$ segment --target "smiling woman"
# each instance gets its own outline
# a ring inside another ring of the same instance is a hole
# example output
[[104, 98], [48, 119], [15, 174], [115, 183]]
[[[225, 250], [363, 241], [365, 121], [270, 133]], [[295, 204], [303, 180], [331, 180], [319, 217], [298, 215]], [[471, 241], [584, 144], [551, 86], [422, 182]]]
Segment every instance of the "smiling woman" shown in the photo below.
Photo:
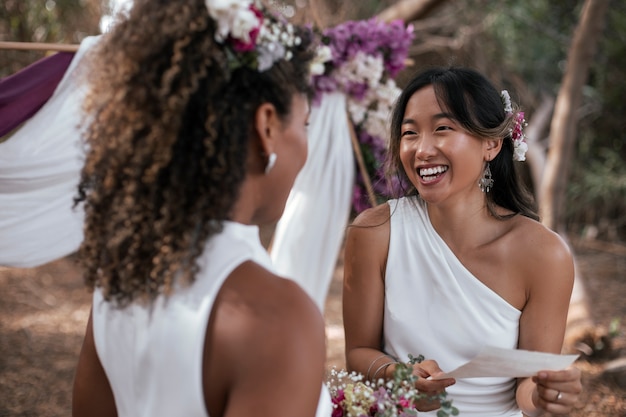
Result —
[[[414, 185], [423, 199], [432, 202], [445, 198], [449, 193], [458, 193], [464, 189], [476, 195], [475, 188], [486, 169], [482, 156], [484, 152], [488, 167], [493, 155], [496, 155], [502, 142], [500, 136], [488, 141], [474, 136], [463, 126], [454, 115], [441, 108], [433, 86], [427, 86], [415, 92], [408, 101], [401, 127], [401, 139], [399, 143], [399, 156], [409, 183]], [[456, 163], [456, 160], [471, 161], [475, 163]], [[483, 204], [483, 199], [479, 198], [479, 204]]]
[[[487, 346], [561, 353], [574, 272], [572, 256], [561, 238], [538, 222], [532, 200], [517, 176], [515, 165], [523, 137], [519, 129], [520, 116], [481, 74], [465, 68], [431, 69], [414, 77], [403, 91], [392, 113], [390, 152], [392, 167], [406, 185], [403, 196], [360, 214], [349, 229], [346, 242], [343, 298], [347, 369], [364, 373], [375, 364], [385, 379], [391, 378], [398, 363], [413, 355], [423, 355], [427, 360], [414, 367], [419, 391], [436, 395], [445, 391], [463, 416], [502, 417], [536, 416], [545, 411], [560, 414], [571, 410], [581, 390], [580, 371], [574, 367], [559, 371], [541, 371], [531, 378], [427, 379], [465, 364]], [[440, 402], [426, 402], [417, 407], [427, 415], [435, 415]], [[364, 312], [363, 305], [374, 306]]]
[[[485, 193], [487, 207], [496, 218], [500, 216], [495, 207], [500, 206], [514, 213], [521, 213], [527, 217], [538, 220], [533, 199], [520, 180], [514, 161], [523, 160], [518, 149], [524, 138], [519, 116], [523, 120], [523, 113], [513, 109], [508, 92], [504, 91], [500, 94], [486, 79], [479, 74], [472, 72], [465, 73], [460, 70], [445, 72], [433, 71], [413, 80], [407, 87], [401, 97], [402, 102], [396, 109], [392, 116], [392, 140], [390, 144], [390, 155], [395, 165], [404, 167], [396, 172], [403, 180], [400, 184], [409, 184], [403, 194], [408, 195], [418, 191], [414, 182], [408, 180], [408, 175], [414, 169], [406, 169], [401, 158], [400, 146], [410, 147], [410, 143], [415, 140], [411, 122], [416, 123], [415, 117], [419, 115], [432, 131], [425, 131], [426, 139], [442, 141], [446, 138], [455, 137], [463, 138], [485, 148], [485, 155], [479, 166], [479, 174], [472, 174], [478, 185], [492, 182], [498, 184], [493, 192]], [[421, 168], [425, 165], [423, 160], [430, 161], [428, 152], [432, 152], [434, 148], [429, 149], [420, 149], [421, 154], [416, 156], [416, 161], [421, 160]], [[462, 146], [460, 141], [447, 140], [445, 146], [452, 147]], [[467, 78], [467, 84], [460, 88], [454, 88], [461, 77]], [[397, 108], [405, 109], [401, 115]]]

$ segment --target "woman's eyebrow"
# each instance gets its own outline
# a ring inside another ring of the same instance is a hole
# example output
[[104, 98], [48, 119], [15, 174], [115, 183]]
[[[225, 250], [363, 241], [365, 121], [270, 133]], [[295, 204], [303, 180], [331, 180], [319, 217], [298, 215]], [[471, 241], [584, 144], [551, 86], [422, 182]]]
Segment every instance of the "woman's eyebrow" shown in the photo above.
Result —
[[[446, 118], [449, 119], [454, 120], [454, 118], [451, 113], [446, 113], [442, 112], [434, 115], [430, 118], [433, 120], [438, 120]], [[407, 124], [416, 124], [416, 123], [415, 119], [411, 118], [406, 118], [402, 120], [402, 125]]]
[[447, 113], [441, 112], [443, 113], [439, 113], [432, 116], [432, 119], [437, 120], [445, 118], [450, 119], [454, 119], [454, 118], [451, 113]]

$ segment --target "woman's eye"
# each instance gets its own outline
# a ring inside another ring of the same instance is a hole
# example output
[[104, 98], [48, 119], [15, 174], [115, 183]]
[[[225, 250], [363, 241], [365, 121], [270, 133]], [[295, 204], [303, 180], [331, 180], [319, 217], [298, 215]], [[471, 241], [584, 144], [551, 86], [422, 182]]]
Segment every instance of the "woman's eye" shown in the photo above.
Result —
[[449, 126], [447, 126], [443, 125], [438, 127], [437, 126], [436, 131], [442, 131], [449, 130], [453, 129]]
[[406, 136], [415, 135], [416, 133], [416, 132], [409, 130], [402, 132], [401, 135], [402, 137]]

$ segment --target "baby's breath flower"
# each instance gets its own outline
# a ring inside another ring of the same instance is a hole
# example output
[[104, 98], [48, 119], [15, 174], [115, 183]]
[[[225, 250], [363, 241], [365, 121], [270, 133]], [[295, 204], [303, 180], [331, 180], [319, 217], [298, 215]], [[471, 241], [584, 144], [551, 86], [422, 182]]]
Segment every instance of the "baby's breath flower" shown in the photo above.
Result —
[[411, 357], [408, 364], [398, 363], [395, 368], [393, 378], [387, 381], [380, 379], [374, 382], [368, 381], [363, 382], [364, 375], [334, 368], [330, 371], [326, 384], [330, 391], [334, 410], [333, 415], [348, 417], [414, 417], [418, 415], [415, 405], [418, 401], [427, 398], [441, 401], [442, 407], [438, 412], [438, 416], [446, 417], [450, 415], [457, 415], [458, 411], [446, 397], [446, 393], [440, 394], [433, 398], [418, 392], [414, 385], [418, 377], [412, 374], [413, 364], [422, 359]]
[[228, 54], [231, 68], [235, 69], [241, 66], [249, 66], [261, 72], [268, 70], [279, 60], [290, 60], [294, 54], [288, 49], [301, 43], [301, 39], [294, 35], [294, 29], [292, 25], [284, 22], [277, 17], [271, 18], [263, 13], [262, 5], [257, 0], [204, 0], [210, 16], [214, 19], [217, 25], [215, 36], [216, 41], [231, 49], [233, 53]]

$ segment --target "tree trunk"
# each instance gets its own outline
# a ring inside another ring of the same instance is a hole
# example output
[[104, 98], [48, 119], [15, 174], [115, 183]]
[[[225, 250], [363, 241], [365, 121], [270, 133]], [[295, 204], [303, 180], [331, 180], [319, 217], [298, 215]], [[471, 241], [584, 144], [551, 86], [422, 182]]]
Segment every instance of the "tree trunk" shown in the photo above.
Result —
[[442, 4], [447, 0], [401, 0], [381, 12], [377, 16], [381, 21], [388, 22], [400, 19], [405, 22], [409, 22], [420, 19], [430, 12], [434, 8]]
[[529, 146], [527, 156], [527, 160], [530, 170], [532, 184], [535, 190], [540, 186], [543, 172], [546, 162], [546, 145], [544, 139], [550, 123], [550, 118], [552, 114], [555, 100], [550, 96], [544, 96], [540, 105], [533, 113], [525, 132]]
[[[582, 10], [580, 20], [574, 34], [568, 55], [567, 67], [556, 102], [550, 130], [550, 147], [539, 192], [539, 209], [542, 222], [548, 227], [558, 232], [565, 239], [563, 212], [566, 194], [566, 188], [577, 131], [577, 111], [582, 101], [582, 90], [587, 80], [590, 67], [598, 40], [602, 32], [609, 0], [586, 0]], [[588, 333], [592, 332], [594, 327], [589, 308], [588, 299], [583, 280], [576, 267], [574, 288], [570, 304], [566, 337], [566, 343], [574, 343]]]
[[589, 70], [596, 48], [597, 42], [602, 32], [609, 0], [586, 0], [582, 11], [580, 20], [575, 32], [568, 56], [566, 71], [558, 94], [550, 131], [550, 148], [547, 159], [539, 195], [540, 213], [543, 223], [550, 228], [560, 232], [563, 228], [563, 211], [568, 177], [576, 136], [577, 123], [576, 112], [582, 101], [582, 89], [587, 81]]

